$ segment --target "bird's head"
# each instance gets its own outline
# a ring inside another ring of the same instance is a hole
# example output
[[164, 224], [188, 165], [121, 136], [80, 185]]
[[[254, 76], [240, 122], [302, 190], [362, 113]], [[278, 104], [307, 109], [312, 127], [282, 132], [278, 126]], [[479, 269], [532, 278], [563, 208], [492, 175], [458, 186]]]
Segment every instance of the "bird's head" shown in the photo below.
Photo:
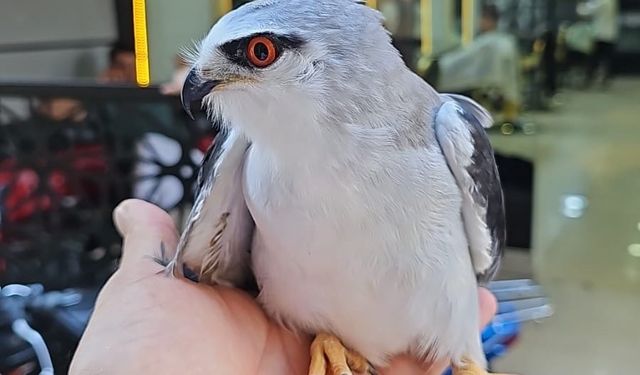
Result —
[[275, 132], [274, 126], [285, 127], [290, 133], [305, 124], [297, 120], [326, 116], [346, 117], [340, 121], [348, 122], [361, 116], [361, 112], [384, 106], [384, 92], [389, 90], [390, 82], [398, 79], [398, 71], [407, 70], [396, 49], [391, 46], [389, 33], [382, 27], [382, 18], [378, 12], [355, 0], [257, 0], [228, 13], [217, 22], [198, 47], [193, 59], [193, 66], [182, 89], [182, 99], [186, 112], [191, 113], [193, 103], [201, 101], [213, 114], [218, 115], [233, 126], [241, 126], [250, 139], [262, 132]]

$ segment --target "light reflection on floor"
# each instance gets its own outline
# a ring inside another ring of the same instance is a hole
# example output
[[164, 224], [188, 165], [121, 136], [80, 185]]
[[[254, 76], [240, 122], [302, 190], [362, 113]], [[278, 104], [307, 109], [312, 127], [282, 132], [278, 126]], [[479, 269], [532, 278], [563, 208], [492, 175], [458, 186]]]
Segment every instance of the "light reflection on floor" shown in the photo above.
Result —
[[[632, 256], [635, 244], [640, 244], [640, 99], [640, 79], [619, 78], [608, 91], [566, 92], [564, 106], [554, 112], [533, 114], [528, 116], [538, 124], [536, 135], [492, 136], [495, 148], [507, 154], [523, 156], [535, 160], [533, 249], [532, 253], [534, 277], [545, 287], [555, 306], [555, 316], [541, 324], [530, 324], [524, 329], [520, 343], [504, 358], [496, 362], [496, 371], [528, 375], [578, 375], [640, 374], [640, 258]], [[568, 217], [564, 211], [566, 195], [584, 195], [588, 203], [579, 217]], [[520, 266], [508, 259], [523, 263], [521, 254], [507, 258], [506, 272], [514, 273]]]

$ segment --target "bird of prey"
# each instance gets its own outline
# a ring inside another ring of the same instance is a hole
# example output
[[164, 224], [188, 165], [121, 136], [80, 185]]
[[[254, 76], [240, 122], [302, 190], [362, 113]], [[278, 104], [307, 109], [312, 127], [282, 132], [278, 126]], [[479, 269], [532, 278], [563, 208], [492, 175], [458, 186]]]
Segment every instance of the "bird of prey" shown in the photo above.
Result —
[[201, 282], [239, 286], [257, 283], [259, 302], [273, 319], [296, 330], [316, 334], [311, 349], [310, 375], [361, 373], [384, 366], [392, 356], [407, 352], [425, 361], [450, 357], [455, 374], [485, 374], [486, 363], [478, 333], [479, 317], [477, 285], [490, 279], [497, 269], [505, 240], [503, 197], [493, 152], [484, 129], [492, 122], [489, 113], [467, 97], [440, 94], [406, 67], [384, 28], [380, 13], [354, 0], [256, 0], [222, 16], [200, 44], [181, 95], [187, 113], [198, 100], [214, 116], [220, 116], [223, 128], [203, 162], [194, 204], [174, 256], [165, 272], [180, 276], [185, 266], [197, 273]]

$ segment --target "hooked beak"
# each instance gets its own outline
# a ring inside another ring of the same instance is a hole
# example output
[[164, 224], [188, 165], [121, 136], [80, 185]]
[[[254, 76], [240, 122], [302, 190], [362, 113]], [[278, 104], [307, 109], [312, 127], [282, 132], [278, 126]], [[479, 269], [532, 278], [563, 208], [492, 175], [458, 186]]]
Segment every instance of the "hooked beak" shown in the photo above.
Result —
[[194, 119], [192, 112], [192, 103], [197, 102], [200, 107], [202, 99], [212, 91], [214, 87], [222, 82], [219, 80], [203, 81], [198, 75], [195, 69], [193, 69], [188, 73], [181, 92], [181, 99], [183, 108], [190, 118]]

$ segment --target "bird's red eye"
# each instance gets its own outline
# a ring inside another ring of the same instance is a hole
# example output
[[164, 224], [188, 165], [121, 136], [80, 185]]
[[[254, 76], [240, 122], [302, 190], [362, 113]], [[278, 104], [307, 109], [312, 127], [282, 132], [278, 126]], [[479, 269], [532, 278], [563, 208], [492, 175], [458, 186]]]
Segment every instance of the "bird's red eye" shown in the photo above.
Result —
[[247, 56], [250, 63], [259, 68], [264, 68], [272, 64], [276, 60], [278, 53], [275, 43], [269, 38], [262, 36], [257, 36], [250, 40], [247, 47]]

